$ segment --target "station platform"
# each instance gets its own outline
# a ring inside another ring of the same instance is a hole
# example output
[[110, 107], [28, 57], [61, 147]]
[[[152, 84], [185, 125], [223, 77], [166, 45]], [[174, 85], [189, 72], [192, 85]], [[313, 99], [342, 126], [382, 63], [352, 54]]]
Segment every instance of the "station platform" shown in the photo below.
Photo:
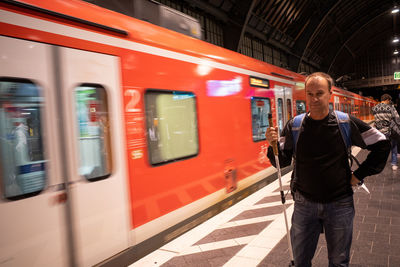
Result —
[[[283, 209], [280, 197], [278, 179], [234, 205], [132, 264], [129, 267], [160, 266], [164, 267], [195, 266], [240, 266], [245, 267], [260, 266], [277, 267], [288, 266], [290, 262]], [[400, 169], [393, 172], [389, 161], [382, 173], [365, 178], [365, 183], [371, 194], [362, 189], [355, 192], [354, 197], [356, 213], [354, 223], [353, 241], [351, 251], [350, 266], [400, 266]], [[321, 234], [316, 252], [313, 261], [313, 266], [328, 266], [327, 251], [324, 234]], [[286, 209], [289, 226], [293, 209], [293, 201], [289, 192], [286, 199]], [[288, 190], [291, 172], [282, 177], [285, 194]], [[354, 153], [361, 162], [366, 156], [366, 150], [358, 153]]]

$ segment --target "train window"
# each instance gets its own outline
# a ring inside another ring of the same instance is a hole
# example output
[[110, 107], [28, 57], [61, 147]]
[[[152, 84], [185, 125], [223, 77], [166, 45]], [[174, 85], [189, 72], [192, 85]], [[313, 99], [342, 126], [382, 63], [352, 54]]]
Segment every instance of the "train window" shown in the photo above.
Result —
[[331, 103], [329, 103], [329, 110], [332, 111], [333, 111], [333, 104]]
[[280, 134], [283, 129], [284, 124], [283, 117], [283, 100], [280, 98], [278, 98], [277, 105], [278, 121], [278, 126]]
[[296, 114], [298, 115], [306, 112], [306, 105], [305, 101], [301, 101], [297, 100], [296, 103]]
[[283, 129], [283, 102], [282, 98], [278, 98], [277, 108], [278, 114], [278, 123], [279, 133], [281, 133]]
[[196, 109], [196, 99], [194, 94], [190, 92], [172, 91], [164, 91], [148, 90], [145, 94], [145, 104], [146, 116], [147, 138], [149, 150], [149, 160], [152, 165], [162, 164], [172, 161], [191, 157], [197, 155], [199, 150], [198, 139], [197, 114]]
[[93, 84], [83, 84], [75, 88], [75, 103], [78, 126], [79, 150], [79, 174], [90, 181], [95, 181], [107, 178], [111, 173], [112, 166], [111, 161], [110, 135], [108, 111], [108, 103], [106, 90], [101, 85]]
[[266, 98], [262, 98], [254, 97], [251, 100], [252, 123], [252, 129], [253, 141], [256, 141], [265, 140], [265, 133], [268, 126], [269, 128], [268, 118], [268, 114], [271, 113], [270, 99]]
[[342, 102], [340, 105], [340, 111], [344, 112], [344, 105]]
[[343, 104], [343, 109], [344, 107], [343, 112], [347, 113], [348, 112], [347, 105], [348, 104]]
[[335, 103], [335, 110], [339, 110], [339, 103]]
[[0, 169], [3, 195], [10, 200], [15, 200], [32, 196], [39, 194], [44, 189], [46, 182], [46, 174], [45, 165], [46, 161], [43, 149], [43, 140], [41, 110], [43, 102], [43, 98], [41, 95], [41, 88], [37, 85], [26, 79], [5, 78], [0, 78]]
[[293, 115], [292, 114], [292, 104], [291, 99], [287, 99], [287, 121], [291, 119]]

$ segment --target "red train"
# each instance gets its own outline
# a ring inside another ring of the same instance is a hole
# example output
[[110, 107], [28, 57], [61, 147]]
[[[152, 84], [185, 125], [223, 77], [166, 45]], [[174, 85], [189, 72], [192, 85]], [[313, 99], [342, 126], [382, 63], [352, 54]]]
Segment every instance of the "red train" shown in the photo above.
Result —
[[[0, 1], [0, 170], [1, 174], [0, 227], [0, 266], [88, 266], [100, 263], [117, 254], [133, 259], [156, 239], [167, 241], [193, 226], [196, 222], [215, 214], [215, 205], [222, 202], [225, 207], [242, 193], [258, 186], [275, 172], [266, 158], [265, 130], [268, 126], [267, 114], [272, 112], [275, 122], [282, 128], [291, 117], [306, 110], [303, 76], [184, 35], [77, 0], [42, 1], [38, 0]], [[376, 101], [336, 88], [332, 97], [332, 108], [343, 110], [366, 120], [372, 119], [370, 109]]]

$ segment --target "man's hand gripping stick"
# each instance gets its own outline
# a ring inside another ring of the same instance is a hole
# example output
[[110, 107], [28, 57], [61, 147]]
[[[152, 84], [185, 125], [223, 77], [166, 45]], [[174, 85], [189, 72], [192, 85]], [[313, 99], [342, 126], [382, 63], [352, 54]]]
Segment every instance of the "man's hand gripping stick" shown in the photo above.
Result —
[[[277, 141], [273, 141], [272, 143], [271, 141], [271, 145], [273, 149], [273, 151], [275, 156], [278, 156], [278, 152]], [[269, 126], [272, 127], [273, 127], [272, 114], [270, 113], [268, 114], [268, 118]]]

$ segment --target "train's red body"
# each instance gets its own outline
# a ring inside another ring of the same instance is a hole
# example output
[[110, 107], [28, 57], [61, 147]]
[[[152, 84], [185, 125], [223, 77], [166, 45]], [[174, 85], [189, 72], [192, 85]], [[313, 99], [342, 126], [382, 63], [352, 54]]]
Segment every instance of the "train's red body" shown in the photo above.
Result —
[[[293, 116], [306, 110], [303, 76], [213, 45], [80, 1], [50, 1], [29, 0], [17, 2], [5, 1], [0, 3], [0, 89], [0, 114], [7, 124], [0, 133], [4, 141], [0, 142], [2, 181], [0, 261], [5, 266], [60, 266], [69, 265], [86, 266], [96, 264], [122, 251], [136, 246], [165, 231], [166, 240], [189, 228], [182, 222], [256, 184], [273, 174], [274, 170], [265, 156], [267, 143], [263, 137], [267, 124], [266, 116], [270, 111], [280, 128]], [[333, 108], [342, 110], [366, 120], [372, 119], [369, 111], [376, 101], [334, 87], [331, 103]], [[35, 141], [35, 155], [45, 155], [25, 159], [34, 152], [20, 152], [17, 128], [26, 122], [28, 142]], [[42, 120], [40, 139], [34, 139], [37, 129], [33, 126], [28, 107], [42, 111], [35, 121]], [[32, 185], [20, 185], [24, 179], [39, 179], [43, 185], [34, 190]], [[14, 147], [16, 151], [10, 162], [4, 160], [9, 153], [6, 147]], [[37, 88], [28, 94], [16, 89], [28, 85]], [[14, 164], [16, 170], [5, 171], [7, 164]], [[28, 174], [39, 178], [23, 178]]]

